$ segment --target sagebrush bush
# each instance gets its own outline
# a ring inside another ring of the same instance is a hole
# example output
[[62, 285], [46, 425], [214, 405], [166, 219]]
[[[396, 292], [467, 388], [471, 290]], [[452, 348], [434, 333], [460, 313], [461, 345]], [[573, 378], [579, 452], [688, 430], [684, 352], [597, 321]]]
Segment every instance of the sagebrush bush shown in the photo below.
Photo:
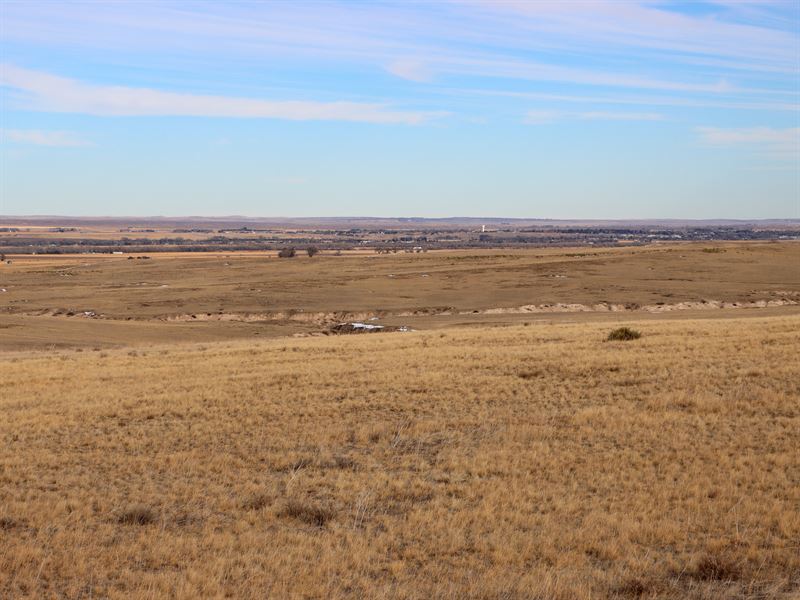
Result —
[[607, 338], [608, 341], [626, 341], [638, 339], [641, 337], [641, 333], [639, 331], [632, 329], [628, 327], [620, 327], [610, 332]]

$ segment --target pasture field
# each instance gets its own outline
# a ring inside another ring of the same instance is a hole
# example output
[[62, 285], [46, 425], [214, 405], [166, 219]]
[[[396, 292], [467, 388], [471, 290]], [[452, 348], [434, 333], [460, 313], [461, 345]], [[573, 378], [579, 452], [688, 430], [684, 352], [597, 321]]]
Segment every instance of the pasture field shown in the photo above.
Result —
[[[443, 598], [568, 600], [601, 598], [734, 599], [793, 599], [800, 595], [800, 249], [793, 243], [738, 243], [603, 249], [506, 250], [278, 258], [256, 253], [187, 255], [14, 257], [0, 268], [0, 467], [0, 598]], [[413, 327], [414, 331], [331, 336], [330, 325], [349, 320]], [[639, 339], [607, 341], [610, 332], [623, 325], [642, 333]]]
[[353, 336], [152, 346], [145, 349], [0, 354], [0, 597], [349, 598], [793, 598], [800, 592], [800, 361], [800, 316], [764, 318], [627, 322], [642, 333], [641, 340], [605, 342], [613, 323], [557, 323]]
[[[523, 322], [535, 318], [582, 320], [618, 309], [627, 319], [633, 314], [644, 317], [682, 307], [681, 316], [715, 306], [714, 302], [745, 306], [765, 303], [789, 310], [800, 309], [800, 244], [788, 243], [761, 243], [691, 244], [604, 249], [475, 250], [383, 255], [370, 254], [277, 259], [274, 253], [181, 253], [144, 255], [147, 259], [116, 255], [14, 256], [11, 264], [0, 265], [0, 350], [116, 346], [164, 341], [211, 341], [223, 339], [250, 339], [322, 332], [338, 321], [379, 318], [381, 323], [426, 328]], [[576, 310], [592, 311], [576, 316]]]

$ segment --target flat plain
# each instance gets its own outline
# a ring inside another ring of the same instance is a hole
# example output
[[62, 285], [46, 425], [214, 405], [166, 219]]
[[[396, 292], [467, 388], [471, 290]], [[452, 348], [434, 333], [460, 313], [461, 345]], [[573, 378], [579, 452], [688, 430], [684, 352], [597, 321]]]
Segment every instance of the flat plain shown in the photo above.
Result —
[[510, 324], [542, 318], [576, 320], [675, 313], [709, 315], [719, 302], [740, 310], [753, 304], [796, 305], [800, 300], [800, 244], [790, 242], [664, 245], [605, 249], [474, 250], [382, 255], [365, 253], [277, 259], [274, 253], [156, 253], [149, 255], [107, 255], [13, 256], [10, 264], [0, 264], [0, 349], [118, 346], [163, 341], [206, 341], [321, 333], [339, 321], [376, 318], [388, 325], [430, 329], [457, 325]]
[[[495, 251], [278, 259], [265, 255], [175, 255], [129, 260], [125, 256], [13, 257], [0, 275], [0, 448], [0, 596], [15, 598], [353, 598], [795, 598], [800, 592], [800, 324], [797, 244], [670, 245], [602, 250]], [[414, 327], [414, 332], [330, 336], [330, 324], [353, 318]], [[641, 332], [639, 340], [607, 341], [608, 333], [622, 324]]]

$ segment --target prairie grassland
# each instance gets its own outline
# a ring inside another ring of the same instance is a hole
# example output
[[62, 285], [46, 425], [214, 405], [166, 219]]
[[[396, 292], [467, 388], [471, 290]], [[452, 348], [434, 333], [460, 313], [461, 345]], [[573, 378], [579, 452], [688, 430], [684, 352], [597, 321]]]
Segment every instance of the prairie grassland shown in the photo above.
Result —
[[0, 315], [95, 312], [109, 320], [161, 320], [174, 315], [232, 313], [353, 311], [390, 313], [434, 309], [466, 311], [556, 302], [646, 304], [707, 300], [737, 301], [772, 298], [779, 292], [800, 293], [800, 243], [718, 243], [719, 253], [707, 253], [707, 244], [601, 249], [573, 248], [522, 250], [455, 251], [418, 255], [324, 256], [281, 259], [262, 254], [203, 255], [199, 253], [154, 254], [150, 260], [140, 261], [117, 256], [16, 256], [11, 265], [0, 265]]
[[88, 255], [14, 257], [11, 265], [0, 263], [0, 351], [71, 346], [102, 347], [143, 343], [277, 337], [303, 332], [318, 332], [338, 319], [349, 320], [378, 316], [389, 324], [426, 328], [492, 321], [518, 322], [517, 317], [482, 313], [550, 303], [645, 305], [673, 305], [684, 302], [797, 302], [800, 298], [800, 243], [714, 243], [711, 254], [707, 243], [621, 248], [554, 248], [523, 250], [477, 250], [394, 255], [302, 257], [278, 260], [274, 255], [233, 253], [229, 255], [196, 253], [154, 254], [150, 260], [129, 260], [125, 257]]
[[762, 318], [629, 322], [643, 337], [626, 343], [604, 341], [613, 323], [558, 324], [409, 333], [153, 347], [148, 349], [0, 355], [0, 597], [109, 598], [346, 598], [791, 598], [800, 592], [800, 316]]

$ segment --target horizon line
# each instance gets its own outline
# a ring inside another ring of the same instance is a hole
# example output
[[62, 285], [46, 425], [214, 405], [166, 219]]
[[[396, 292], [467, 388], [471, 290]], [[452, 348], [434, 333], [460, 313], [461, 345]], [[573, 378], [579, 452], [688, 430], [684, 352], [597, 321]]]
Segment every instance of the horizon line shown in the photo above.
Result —
[[777, 221], [800, 222], [800, 217], [733, 218], [729, 217], [696, 218], [672, 217], [608, 217], [604, 218], [590, 217], [521, 217], [452, 215], [439, 217], [411, 216], [338, 215], [332, 216], [317, 215], [313, 216], [257, 216], [235, 215], [79, 215], [53, 214], [0, 214], [0, 219], [22, 220], [27, 219], [40, 220], [49, 219], [88, 220], [114, 220], [118, 221], [133, 220], [201, 220], [290, 221], [336, 220], [436, 221], [531, 221], [554, 222], [573, 222], [577, 221], [606, 222], [708, 222], [721, 221], [751, 223]]

